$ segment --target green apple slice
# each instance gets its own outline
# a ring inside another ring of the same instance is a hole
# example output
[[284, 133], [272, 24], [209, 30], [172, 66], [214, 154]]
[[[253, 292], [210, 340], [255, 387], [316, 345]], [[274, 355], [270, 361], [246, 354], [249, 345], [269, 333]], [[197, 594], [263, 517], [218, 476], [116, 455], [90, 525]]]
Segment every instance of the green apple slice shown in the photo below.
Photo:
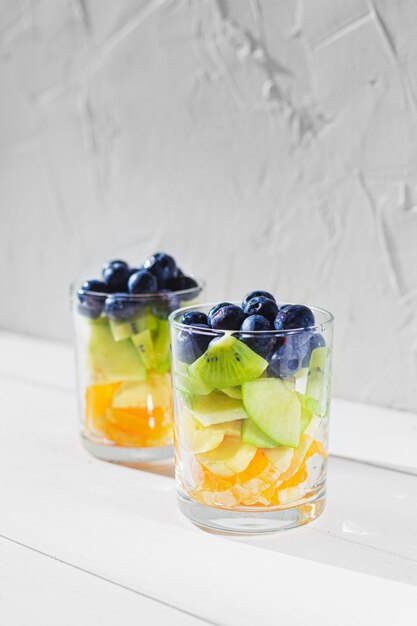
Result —
[[243, 422], [241, 434], [241, 438], [243, 442], [262, 448], [276, 448], [277, 444], [269, 437], [257, 426], [253, 420], [249, 418]]
[[245, 383], [242, 387], [244, 406], [248, 414], [259, 428], [278, 445], [283, 445], [296, 448], [299, 443], [301, 433], [300, 428], [301, 407], [296, 393], [292, 391], [278, 378], [262, 378], [255, 381]]
[[241, 400], [231, 398], [218, 391], [215, 391], [210, 394], [205, 396], [191, 395], [188, 398], [189, 405], [192, 410], [194, 418], [204, 426], [208, 426], [225, 422], [243, 419], [248, 417]]
[[313, 350], [311, 354], [308, 376], [305, 394], [306, 398], [306, 405], [309, 410], [320, 417], [324, 417], [327, 413], [330, 399], [330, 349], [327, 347], [320, 347]]
[[242, 399], [242, 393], [240, 385], [235, 387], [229, 387], [221, 389], [221, 391], [231, 398], [240, 399]]

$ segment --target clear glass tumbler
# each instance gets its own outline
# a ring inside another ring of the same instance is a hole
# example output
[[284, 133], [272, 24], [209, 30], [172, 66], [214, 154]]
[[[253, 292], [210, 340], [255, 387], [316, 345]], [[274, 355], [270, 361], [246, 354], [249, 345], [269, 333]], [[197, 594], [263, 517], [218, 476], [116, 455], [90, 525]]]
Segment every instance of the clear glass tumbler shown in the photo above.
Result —
[[[305, 524], [320, 515], [325, 505], [332, 349], [333, 316], [325, 310], [310, 306], [315, 316], [315, 325], [308, 328], [279, 331], [217, 331], [185, 325], [180, 322], [185, 311], [197, 308], [188, 307], [170, 314], [173, 365], [175, 453], [179, 506], [182, 512], [197, 525], [223, 531], [250, 533], [277, 531]], [[196, 307], [206, 314], [213, 304]]]
[[180, 306], [196, 300], [204, 286], [199, 281], [196, 287], [182, 291], [139, 295], [117, 294], [123, 319], [112, 319], [105, 315], [105, 302], [108, 294], [72, 291], [72, 310], [74, 322], [81, 434], [84, 445], [93, 455], [105, 460], [124, 463], [156, 462], [165, 460], [173, 455], [172, 401], [170, 337], [168, 315]]

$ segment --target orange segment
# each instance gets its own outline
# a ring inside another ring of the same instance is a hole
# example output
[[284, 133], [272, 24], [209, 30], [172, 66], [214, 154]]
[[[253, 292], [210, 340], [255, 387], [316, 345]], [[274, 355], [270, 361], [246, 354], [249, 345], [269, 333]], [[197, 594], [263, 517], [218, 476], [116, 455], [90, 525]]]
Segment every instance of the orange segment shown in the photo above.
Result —
[[246, 469], [240, 473], [236, 474], [236, 479], [239, 484], [242, 484], [258, 476], [268, 467], [269, 463], [268, 459], [264, 455], [261, 450], [258, 449], [254, 457]]
[[99, 432], [107, 439], [118, 445], [127, 446], [151, 447], [171, 444], [172, 438], [172, 405], [163, 408], [158, 406], [154, 407], [126, 408], [112, 408], [112, 402], [115, 391], [124, 383], [121, 382], [103, 385], [92, 385], [86, 389], [86, 425], [88, 429], [92, 428]]
[[95, 417], [103, 416], [108, 408], [110, 407], [114, 393], [121, 384], [122, 383], [114, 383], [102, 385], [92, 385], [86, 389], [86, 410], [87, 416], [94, 418]]

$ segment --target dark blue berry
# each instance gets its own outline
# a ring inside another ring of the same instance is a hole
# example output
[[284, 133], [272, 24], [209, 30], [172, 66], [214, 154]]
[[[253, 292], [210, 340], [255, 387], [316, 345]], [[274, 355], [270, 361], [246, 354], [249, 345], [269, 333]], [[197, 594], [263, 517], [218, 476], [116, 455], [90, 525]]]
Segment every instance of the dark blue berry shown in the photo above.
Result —
[[146, 259], [143, 265], [143, 268], [149, 271], [156, 277], [161, 288], [165, 287], [165, 282], [170, 279], [176, 277], [178, 272], [174, 258], [167, 254], [158, 252]]
[[212, 326], [212, 319], [216, 312], [221, 308], [225, 306], [231, 306], [231, 302], [222, 302], [215, 305], [209, 310], [207, 315], [208, 321], [209, 326]]
[[116, 293], [108, 296], [105, 301], [104, 310], [105, 313], [108, 318], [116, 320], [128, 320], [136, 315], [140, 308], [140, 304], [134, 301], [123, 293]]
[[[255, 335], [245, 334], [245, 332], [241, 332], [239, 335], [239, 339], [249, 347], [261, 356], [267, 359], [269, 358], [275, 346], [276, 338], [273, 336], [266, 334]], [[244, 320], [241, 326], [241, 331], [270, 331], [273, 330], [272, 325], [266, 318], [260, 315], [251, 315]]]
[[[178, 334], [176, 340], [176, 346], [178, 358], [184, 363], [191, 364], [205, 352], [210, 342], [213, 338], [213, 334], [207, 333], [208, 334], [190, 331], [182, 330]], [[206, 329], [204, 330], [210, 331], [209, 327], [203, 324], [194, 324], [195, 328]]]
[[271, 357], [267, 371], [269, 375], [276, 377], [284, 378], [295, 375], [300, 368], [302, 363], [302, 358], [296, 344], [291, 337], [286, 337], [285, 340], [281, 338], [280, 344]]
[[178, 297], [175, 293], [170, 292], [169, 290], [163, 289], [164, 290], [159, 290], [159, 294], [152, 301], [152, 307], [151, 305], [152, 312], [155, 316], [161, 319], [167, 319], [170, 313], [179, 308], [180, 308], [180, 301]]
[[240, 307], [232, 304], [219, 308], [211, 317], [211, 326], [213, 329], [230, 330], [235, 330], [240, 328], [245, 317], [245, 314]]
[[94, 320], [99, 317], [103, 309], [105, 298], [104, 294], [108, 293], [108, 287], [102, 281], [94, 280], [88, 280], [83, 283], [78, 293], [78, 301], [79, 299], [78, 309], [79, 313]]
[[274, 324], [276, 330], [285, 330], [307, 328], [315, 325], [315, 320], [313, 312], [307, 307], [303, 305], [288, 305], [281, 308], [276, 316]]
[[187, 325], [194, 325], [199, 324], [208, 325], [208, 319], [206, 314], [202, 312], [198, 311], [188, 311], [182, 316], [181, 323]]
[[128, 275], [127, 273], [128, 279], [135, 273], [141, 270], [143, 268], [128, 268]]
[[309, 341], [307, 344], [307, 348], [306, 353], [303, 359], [302, 367], [308, 367], [309, 365], [311, 354], [313, 350], [319, 347], [323, 347], [326, 345], [325, 341], [323, 337], [320, 333], [316, 333], [311, 336]]
[[253, 291], [246, 294], [242, 302], [242, 308], [244, 311], [246, 303], [253, 298], [262, 296], [275, 302], [276, 301], [274, 296], [268, 292], [260, 290], [256, 291]]
[[127, 264], [123, 261], [117, 261], [111, 261], [103, 265], [102, 273], [103, 279], [111, 292], [123, 292], [127, 291], [127, 283], [129, 275], [129, 269]]
[[267, 298], [263, 296], [256, 296], [246, 302], [243, 311], [248, 315], [260, 315], [264, 317], [268, 320], [272, 322], [274, 321], [278, 313], [278, 307], [275, 301]]
[[[171, 291], [183, 291], [196, 288], [198, 287], [197, 283], [192, 277], [182, 275], [170, 278], [164, 281], [164, 288], [165, 288]], [[195, 297], [195, 293], [191, 294], [184, 294], [182, 298], [184, 300], [191, 299]]]
[[128, 287], [129, 293], [133, 294], [137, 294], [156, 293], [158, 289], [158, 283], [156, 278], [153, 274], [148, 271], [144, 270], [140, 270], [135, 273], [131, 275], [128, 281]]

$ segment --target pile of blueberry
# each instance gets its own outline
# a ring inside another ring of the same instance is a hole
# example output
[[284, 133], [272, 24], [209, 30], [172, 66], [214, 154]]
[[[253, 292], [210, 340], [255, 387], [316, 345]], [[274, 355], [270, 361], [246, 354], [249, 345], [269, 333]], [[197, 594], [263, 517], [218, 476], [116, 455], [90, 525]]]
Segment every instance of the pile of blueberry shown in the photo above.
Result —
[[[302, 366], [307, 368], [312, 350], [326, 344], [321, 334], [311, 331], [315, 324], [314, 313], [305, 305], [288, 305], [278, 306], [273, 295], [265, 291], [254, 291], [247, 294], [243, 300], [241, 307], [227, 302], [222, 302], [212, 307], [207, 314], [197, 311], [187, 311], [181, 319], [182, 323], [204, 331], [200, 335], [183, 329], [177, 336], [177, 346], [179, 358], [186, 363], [191, 363], [204, 353], [214, 336], [225, 330], [234, 331], [239, 330], [235, 336], [268, 361], [267, 375], [283, 378], [294, 375]], [[278, 335], [275, 331], [287, 331], [301, 328], [302, 332]], [[254, 331], [261, 331], [259, 335], [248, 334]]]
[[[102, 270], [102, 280], [88, 280], [84, 282], [78, 292], [79, 305], [78, 309], [81, 314], [93, 319], [99, 318], [103, 310], [107, 317], [118, 320], [127, 320], [136, 315], [141, 304], [128, 296], [146, 294], [158, 294], [158, 298], [153, 299], [153, 313], [159, 317], [166, 317], [168, 313], [179, 306], [179, 302], [176, 292], [198, 288], [197, 282], [191, 277], [185, 275], [177, 265], [173, 257], [165, 253], [158, 252], [148, 257], [140, 268], [131, 268], [124, 260], [113, 260], [104, 264]], [[184, 293], [183, 301], [188, 298]]]

